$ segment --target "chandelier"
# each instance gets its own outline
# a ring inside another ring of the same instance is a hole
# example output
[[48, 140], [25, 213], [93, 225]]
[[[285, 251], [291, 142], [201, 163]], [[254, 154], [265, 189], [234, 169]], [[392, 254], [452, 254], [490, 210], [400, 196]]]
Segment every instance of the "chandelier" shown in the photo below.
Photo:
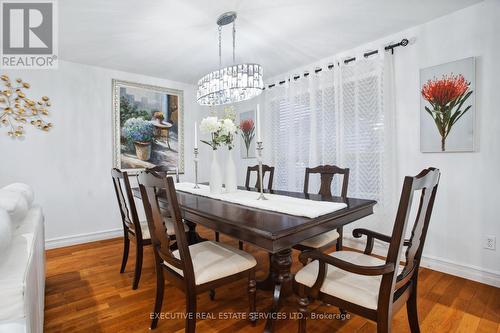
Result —
[[[220, 105], [239, 102], [240, 101], [248, 100], [259, 95], [262, 91], [264, 87], [263, 80], [263, 70], [261, 65], [252, 63], [235, 64], [235, 50], [236, 32], [235, 21], [237, 16], [236, 12], [226, 12], [217, 19], [219, 38], [219, 69], [208, 74], [202, 77], [198, 82], [197, 100], [200, 105]], [[222, 68], [222, 38], [222, 27], [231, 23], [233, 24], [232, 34], [233, 40], [233, 52], [232, 57], [233, 61], [233, 65]]]

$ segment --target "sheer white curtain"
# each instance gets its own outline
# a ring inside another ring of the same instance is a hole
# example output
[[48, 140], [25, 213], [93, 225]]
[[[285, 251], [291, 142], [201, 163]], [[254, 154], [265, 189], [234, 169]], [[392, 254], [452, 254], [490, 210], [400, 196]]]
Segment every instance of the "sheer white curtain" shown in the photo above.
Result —
[[[381, 51], [378, 55], [367, 58], [360, 56], [357, 61], [346, 64], [340, 61], [336, 63], [333, 69], [324, 69], [318, 73], [313, 72], [305, 78], [293, 79], [266, 91], [265, 96], [266, 111], [271, 118], [271, 158], [275, 167], [275, 188], [297, 191], [303, 191], [304, 168], [325, 164], [332, 164], [350, 168], [349, 196], [377, 200], [379, 213], [383, 213], [387, 208], [393, 208], [396, 167], [393, 148], [394, 140], [393, 64], [391, 55]], [[319, 176], [310, 180], [310, 192], [319, 191]], [[333, 185], [335, 193], [340, 193], [339, 179]]]

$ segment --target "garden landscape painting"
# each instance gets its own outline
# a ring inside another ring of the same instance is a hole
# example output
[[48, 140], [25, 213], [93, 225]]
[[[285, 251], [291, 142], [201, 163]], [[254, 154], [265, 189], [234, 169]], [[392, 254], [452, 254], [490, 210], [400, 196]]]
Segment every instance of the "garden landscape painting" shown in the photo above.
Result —
[[184, 167], [183, 154], [183, 114], [182, 110], [183, 98], [182, 91], [160, 87], [115, 80], [113, 80], [113, 107], [114, 129], [114, 167], [131, 171], [136, 171], [157, 166], [175, 166], [179, 168], [179, 172], [183, 172]]

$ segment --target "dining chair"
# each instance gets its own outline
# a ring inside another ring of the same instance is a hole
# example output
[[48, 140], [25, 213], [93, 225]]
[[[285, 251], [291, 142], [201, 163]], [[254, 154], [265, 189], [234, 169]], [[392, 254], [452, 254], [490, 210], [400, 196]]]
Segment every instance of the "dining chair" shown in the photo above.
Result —
[[179, 178], [179, 171], [177, 166], [169, 165], [158, 165], [151, 168], [147, 168], [146, 170], [155, 172], [165, 177], [170, 174], [175, 173], [176, 179], [176, 183], [179, 183], [180, 179]]
[[[138, 287], [141, 275], [143, 259], [143, 247], [151, 244], [151, 237], [147, 222], [139, 219], [130, 183], [130, 176], [126, 171], [122, 171], [114, 167], [111, 172], [114, 186], [117, 197], [124, 230], [124, 248], [121, 268], [120, 273], [124, 273], [127, 264], [129, 252], [130, 241], [136, 244], [136, 260], [132, 287], [135, 291]], [[170, 216], [163, 216], [166, 224], [171, 226], [169, 236], [172, 240], [176, 240], [172, 222]], [[188, 232], [188, 226], [185, 225], [185, 231]], [[175, 247], [175, 243], [172, 245]]]
[[[253, 166], [248, 166], [247, 169], [245, 185], [246, 189], [250, 189], [250, 180], [252, 172], [256, 172], [256, 181], [255, 188], [260, 191], [259, 171], [259, 167], [260, 166], [257, 165]], [[263, 164], [262, 166], [263, 180], [263, 184], [267, 172], [269, 174], [267, 188], [268, 190], [272, 190], [274, 173], [275, 168], [271, 166]]]
[[137, 212], [133, 195], [130, 184], [129, 177], [126, 171], [122, 171], [116, 168], [112, 168], [111, 173], [114, 187], [118, 202], [123, 225], [124, 237], [124, 244], [122, 261], [120, 273], [124, 273], [128, 259], [130, 243], [131, 240], [136, 245], [136, 258], [134, 276], [132, 284], [132, 289], [137, 289], [141, 275], [143, 256], [143, 247], [151, 244], [151, 240], [149, 231], [146, 221], [140, 221]]
[[[245, 184], [245, 188], [250, 191], [250, 183], [251, 173], [255, 171], [257, 178], [255, 188], [260, 191], [259, 170], [259, 165], [249, 166], [248, 165], [247, 170]], [[274, 169], [276, 168], [263, 164], [262, 166], [263, 180], [263, 184], [265, 177], [266, 173], [269, 173], [267, 189], [271, 191], [273, 185]], [[219, 232], [215, 232], [215, 240], [219, 243], [220, 237]], [[239, 249], [243, 251], [243, 242], [239, 240]]]
[[[210, 291], [241, 279], [248, 278], [249, 316], [251, 323], [255, 324], [256, 317], [255, 312], [256, 290], [255, 272], [256, 260], [252, 255], [224, 244], [208, 241], [188, 245], [186, 235], [183, 231], [183, 226], [181, 210], [178, 202], [172, 177], [160, 178], [151, 173], [143, 172], [138, 176], [141, 195], [149, 227], [151, 232], [157, 282], [156, 293], [151, 329], [157, 328], [164, 294], [165, 279], [183, 291], [186, 297], [186, 323], [185, 332], [190, 333], [195, 333], [197, 312], [197, 295], [204, 292]], [[172, 217], [178, 250], [171, 251], [170, 238], [165, 236], [169, 233], [168, 227], [163, 220], [158, 201], [157, 194], [160, 189], [165, 189], [169, 212]]]
[[[299, 321], [299, 333], [306, 333], [307, 307], [311, 300], [319, 300], [377, 322], [377, 332], [390, 332], [393, 315], [406, 303], [409, 324], [412, 333], [419, 332], [417, 308], [417, 293], [418, 271], [440, 177], [440, 170], [433, 168], [427, 168], [414, 177], [405, 177], [397, 213], [391, 236], [385, 235], [365, 229], [353, 229], [353, 236], [357, 238], [366, 235], [367, 241], [364, 253], [349, 251], [336, 251], [328, 255], [317, 251], [302, 252], [303, 260], [313, 260], [296, 274], [293, 288], [299, 297], [299, 311], [303, 317]], [[407, 227], [414, 195], [418, 195], [420, 190], [419, 203], [410, 238], [405, 240]], [[388, 252], [385, 260], [371, 256], [374, 239], [388, 243]], [[404, 253], [405, 264], [400, 264], [403, 247], [407, 247]]]
[[[304, 192], [305, 194], [309, 193], [309, 178], [310, 174], [320, 174], [320, 187], [319, 194], [326, 197], [331, 197], [332, 195], [331, 188], [333, 179], [335, 175], [342, 175], [342, 188], [340, 194], [342, 198], [347, 198], [348, 185], [349, 179], [349, 168], [343, 168], [333, 165], [323, 165], [312, 168], [306, 168], [305, 172], [304, 187]], [[330, 231], [316, 236], [306, 240], [294, 246], [294, 249], [301, 251], [314, 250], [323, 251], [336, 243], [336, 248], [338, 251], [342, 249], [342, 240], [343, 228], [340, 227], [335, 230]], [[301, 262], [305, 265], [308, 262]]]
[[[154, 173], [154, 174], [159, 176], [165, 178], [173, 173], [175, 173], [176, 184], [180, 182], [179, 175], [179, 171], [177, 166], [169, 165], [159, 165], [154, 167], [145, 169], [145, 171]], [[189, 231], [192, 237], [188, 238], [190, 244], [203, 240], [195, 231], [196, 227], [196, 224], [192, 222], [187, 220], [183, 220], [186, 226], [186, 231]], [[164, 212], [164, 217], [169, 217], [169, 212], [168, 211]], [[173, 232], [173, 228], [169, 229]], [[176, 246], [174, 242], [174, 246]], [[175, 235], [172, 236], [175, 237]]]

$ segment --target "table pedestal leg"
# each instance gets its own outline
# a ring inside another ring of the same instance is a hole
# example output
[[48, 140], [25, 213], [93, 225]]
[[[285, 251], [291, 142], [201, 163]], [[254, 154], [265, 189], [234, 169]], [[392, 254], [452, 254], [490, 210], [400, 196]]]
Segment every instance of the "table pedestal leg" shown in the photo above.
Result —
[[257, 281], [257, 289], [268, 291], [274, 290], [275, 282], [275, 278], [273, 272], [272, 258], [272, 254], [270, 252], [269, 254], [269, 267], [267, 277], [262, 280]]
[[280, 308], [282, 299], [292, 293], [292, 276], [291, 272], [292, 258], [292, 249], [286, 249], [274, 254], [270, 255], [270, 269], [268, 277], [264, 280], [257, 283], [257, 288], [265, 290], [273, 290], [273, 302], [269, 318], [266, 323], [265, 329], [264, 333], [270, 333], [274, 331], [277, 314]]
[[188, 227], [188, 233], [187, 231], [188, 241], [189, 245], [190, 245], [202, 242], [208, 240], [203, 238], [196, 232], [196, 224], [192, 222], [185, 220], [185, 223]]

